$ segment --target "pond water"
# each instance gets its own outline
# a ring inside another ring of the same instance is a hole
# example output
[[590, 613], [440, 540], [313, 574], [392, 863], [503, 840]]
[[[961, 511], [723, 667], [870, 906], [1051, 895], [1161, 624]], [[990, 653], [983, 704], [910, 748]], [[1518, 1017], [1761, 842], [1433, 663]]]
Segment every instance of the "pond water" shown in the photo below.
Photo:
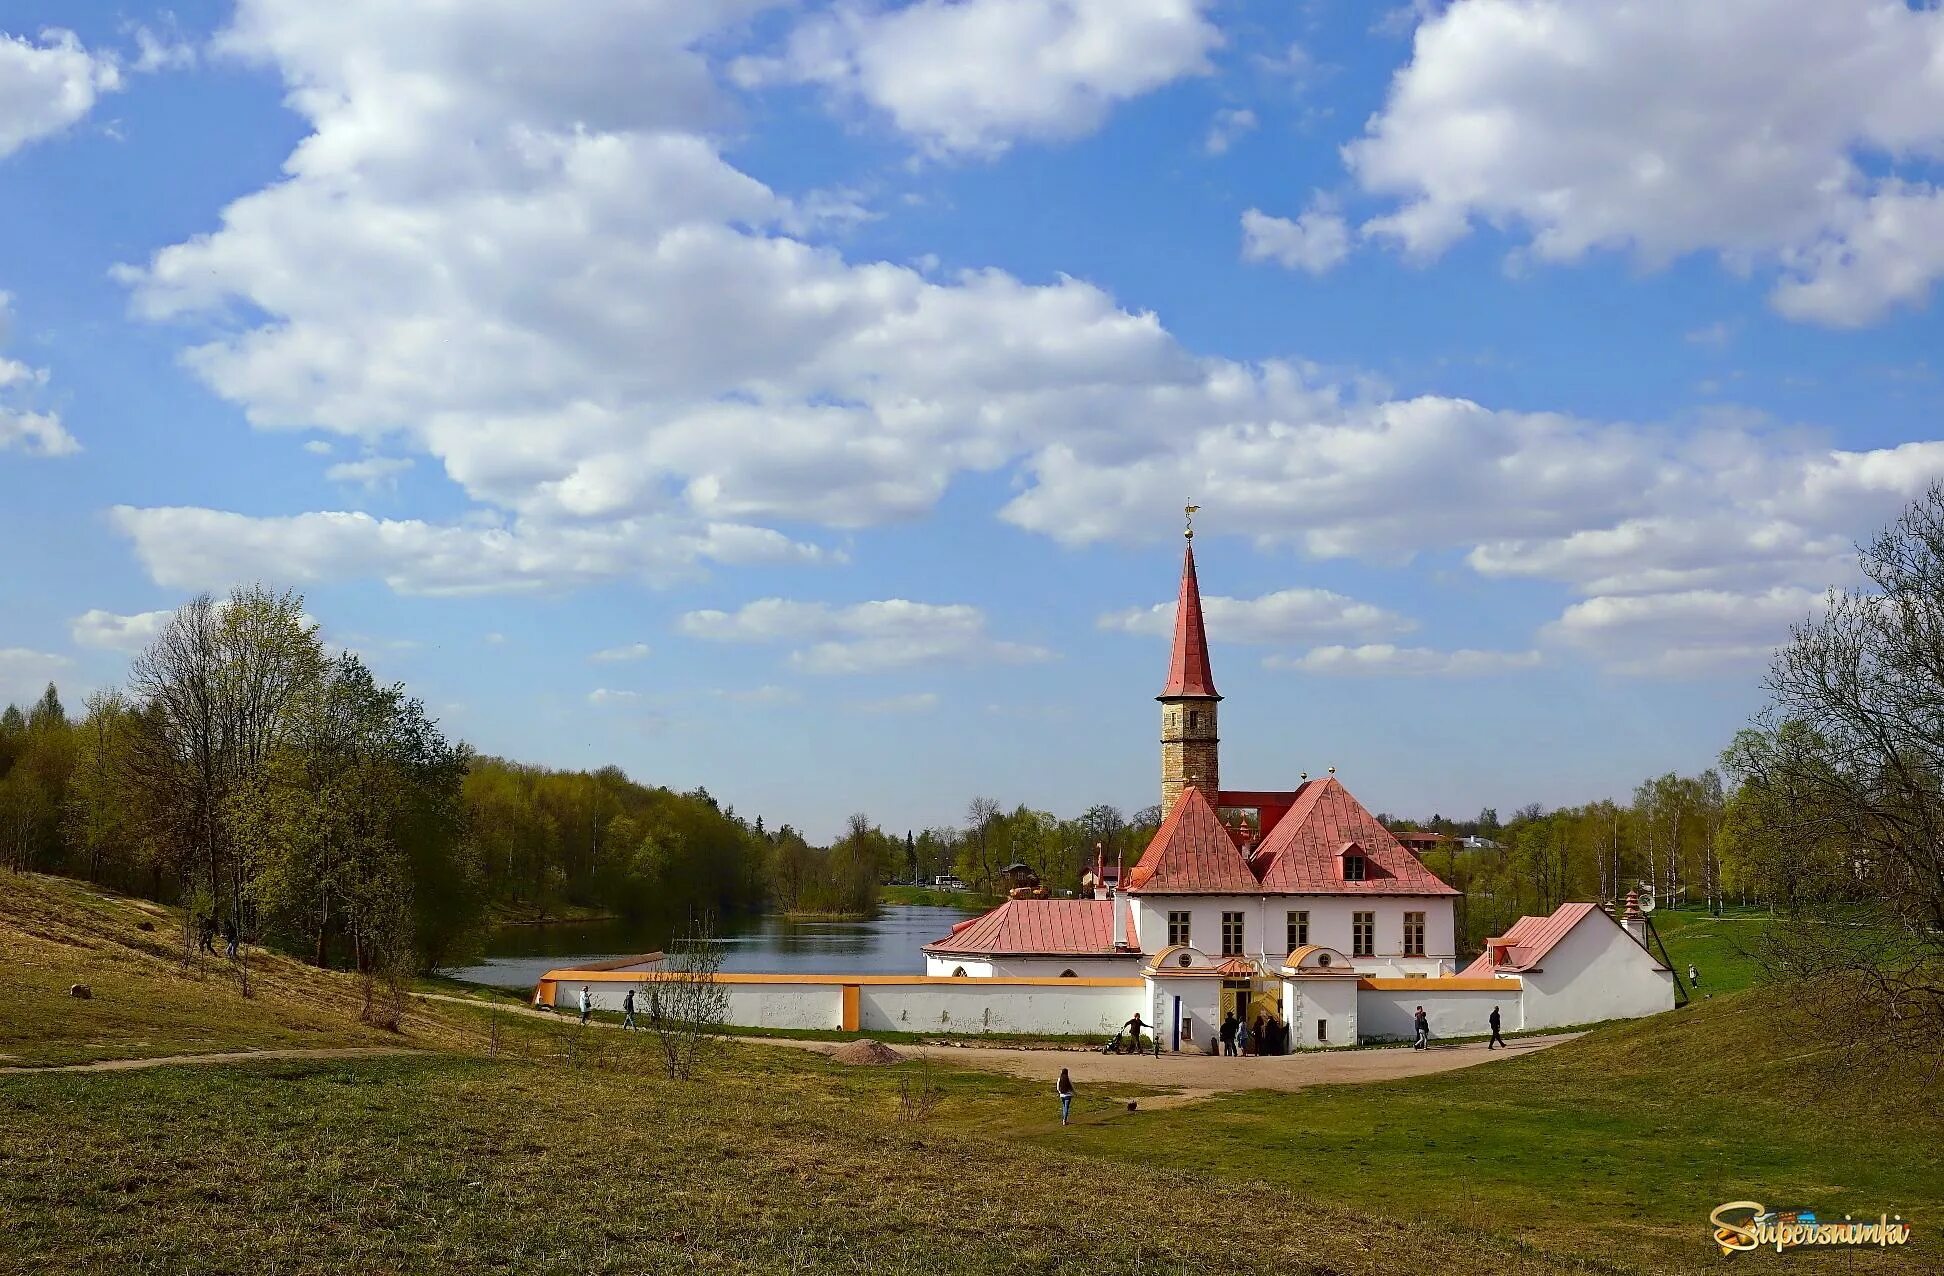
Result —
[[[725, 948], [724, 971], [835, 974], [922, 974], [925, 966], [921, 945], [940, 938], [972, 912], [955, 908], [924, 906], [885, 906], [875, 919], [862, 921], [804, 920], [771, 915], [742, 919], [724, 928], [719, 940]], [[530, 990], [547, 970], [665, 948], [672, 937], [667, 923], [632, 924], [610, 920], [496, 927], [487, 942], [487, 956], [478, 964], [445, 972], [458, 980]]]

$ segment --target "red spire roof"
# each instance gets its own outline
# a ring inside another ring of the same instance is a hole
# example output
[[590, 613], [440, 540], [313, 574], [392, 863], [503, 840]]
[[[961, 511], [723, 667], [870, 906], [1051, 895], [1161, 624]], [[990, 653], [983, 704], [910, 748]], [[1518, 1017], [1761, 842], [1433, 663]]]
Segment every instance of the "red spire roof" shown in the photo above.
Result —
[[1181, 697], [1205, 697], [1219, 699], [1212, 677], [1194, 557], [1191, 541], [1186, 549], [1177, 610], [1173, 650], [1168, 682], [1158, 699]]
[[1164, 894], [1254, 894], [1261, 888], [1242, 853], [1199, 788], [1185, 789], [1129, 876], [1126, 886], [1131, 893], [1146, 891]]

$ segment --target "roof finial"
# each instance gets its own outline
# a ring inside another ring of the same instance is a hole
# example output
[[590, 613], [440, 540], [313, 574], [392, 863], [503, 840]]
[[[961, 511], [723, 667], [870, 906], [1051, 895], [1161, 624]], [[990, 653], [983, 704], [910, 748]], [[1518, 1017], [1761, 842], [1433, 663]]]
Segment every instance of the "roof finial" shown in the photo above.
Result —
[[1184, 538], [1192, 542], [1194, 534], [1193, 523], [1193, 517], [1201, 507], [1197, 504], [1190, 503], [1184, 506], [1185, 522]]

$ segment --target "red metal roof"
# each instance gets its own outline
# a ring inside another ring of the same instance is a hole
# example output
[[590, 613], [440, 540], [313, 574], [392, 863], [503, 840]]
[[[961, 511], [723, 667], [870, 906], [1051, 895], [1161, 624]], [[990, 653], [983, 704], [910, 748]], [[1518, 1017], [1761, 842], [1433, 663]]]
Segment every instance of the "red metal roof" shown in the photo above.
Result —
[[1205, 697], [1219, 699], [1212, 677], [1193, 552], [1191, 542], [1185, 550], [1183, 572], [1178, 601], [1173, 650], [1168, 682], [1158, 699], [1181, 697]]
[[1253, 894], [1261, 890], [1249, 863], [1201, 790], [1189, 787], [1183, 793], [1128, 876], [1128, 891], [1164, 894]]
[[1125, 939], [1127, 949], [1116, 949], [1112, 938], [1114, 903], [1110, 900], [1078, 899], [1011, 899], [981, 916], [957, 924], [947, 936], [924, 946], [923, 951], [943, 955], [1042, 955], [1055, 956], [1108, 955], [1136, 947], [1130, 908]]
[[[1562, 905], [1547, 917], [1525, 916], [1517, 920], [1503, 935], [1487, 940], [1485, 951], [1460, 973], [1461, 977], [1489, 976], [1497, 972], [1521, 972], [1536, 968], [1546, 955], [1586, 918], [1596, 913], [1613, 923], [1612, 917], [1595, 903], [1571, 902]], [[1492, 947], [1501, 944], [1509, 944], [1508, 961], [1495, 967], [1491, 962]]]
[[[1291, 808], [1263, 841], [1253, 862], [1265, 893], [1384, 895], [1453, 895], [1460, 894], [1425, 867], [1332, 776], [1303, 783]], [[1366, 878], [1359, 881], [1343, 880], [1342, 858], [1353, 842], [1366, 861]]]

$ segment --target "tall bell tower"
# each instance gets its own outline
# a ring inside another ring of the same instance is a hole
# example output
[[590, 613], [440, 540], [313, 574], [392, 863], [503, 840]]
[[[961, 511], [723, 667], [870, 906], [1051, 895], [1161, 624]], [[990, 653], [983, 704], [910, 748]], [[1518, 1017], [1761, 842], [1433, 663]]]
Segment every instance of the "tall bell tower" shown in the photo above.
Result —
[[1213, 806], [1219, 806], [1220, 789], [1217, 708], [1220, 698], [1212, 678], [1194, 558], [1192, 518], [1199, 506], [1187, 505], [1183, 570], [1177, 607], [1172, 657], [1167, 684], [1157, 699], [1162, 707], [1162, 784], [1161, 803], [1164, 819], [1186, 788], [1198, 788]]

